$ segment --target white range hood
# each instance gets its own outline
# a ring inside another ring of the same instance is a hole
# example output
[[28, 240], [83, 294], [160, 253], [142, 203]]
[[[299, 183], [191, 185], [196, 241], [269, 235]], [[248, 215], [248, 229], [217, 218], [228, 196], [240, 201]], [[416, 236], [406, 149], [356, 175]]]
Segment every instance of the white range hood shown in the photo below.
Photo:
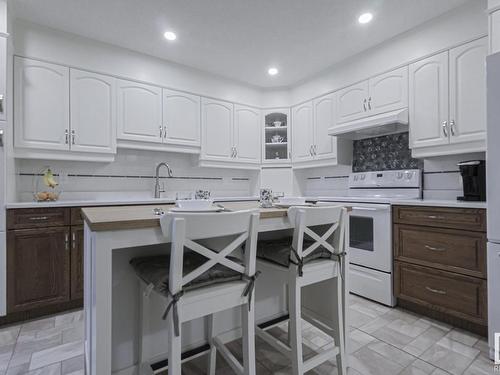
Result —
[[328, 135], [346, 139], [357, 140], [379, 136], [399, 133], [408, 131], [408, 108], [398, 110], [364, 118], [345, 123], [329, 128]]

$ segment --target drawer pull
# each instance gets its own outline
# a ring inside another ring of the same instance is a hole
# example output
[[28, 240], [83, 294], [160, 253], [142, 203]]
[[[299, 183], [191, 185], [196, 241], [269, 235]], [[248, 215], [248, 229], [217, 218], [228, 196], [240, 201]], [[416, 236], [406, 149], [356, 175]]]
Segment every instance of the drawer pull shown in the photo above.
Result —
[[433, 251], [442, 252], [447, 250], [444, 248], [438, 248], [427, 245], [425, 245], [425, 248], [429, 250]]
[[46, 216], [39, 216], [37, 217], [30, 217], [29, 220], [36, 221], [46, 220], [50, 218]]
[[439, 219], [441, 220], [446, 218], [444, 216], [436, 215], [428, 215], [427, 217], [430, 219]]
[[430, 287], [426, 286], [426, 290], [430, 291], [431, 292], [436, 294], [445, 295], [447, 294], [446, 291], [442, 290], [434, 289]]

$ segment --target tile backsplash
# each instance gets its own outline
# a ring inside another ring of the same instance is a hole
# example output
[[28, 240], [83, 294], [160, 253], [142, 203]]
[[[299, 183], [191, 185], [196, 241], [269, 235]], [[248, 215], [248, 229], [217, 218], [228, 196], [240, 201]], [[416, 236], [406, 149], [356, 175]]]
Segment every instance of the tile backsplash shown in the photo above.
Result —
[[353, 141], [353, 157], [352, 172], [359, 172], [391, 170], [410, 169], [423, 169], [423, 161], [418, 159], [412, 158], [409, 146], [409, 133], [407, 132]]
[[255, 196], [258, 191], [259, 178], [258, 171], [239, 170], [216, 168], [202, 168], [198, 166], [198, 155], [154, 152], [150, 151], [119, 149], [114, 162], [110, 163], [100, 163], [17, 159], [16, 164], [16, 181], [17, 201], [32, 201], [34, 175], [38, 174], [45, 166], [49, 166], [57, 176], [62, 192], [61, 199], [68, 200], [107, 199], [111, 200], [129, 198], [144, 199], [153, 197], [155, 168], [158, 163], [162, 161], [168, 162], [173, 171], [173, 178], [167, 178], [165, 169], [161, 170], [161, 182], [165, 187], [166, 192], [161, 195], [167, 198], [175, 198], [177, 193], [186, 194], [191, 193], [198, 189], [210, 190], [213, 197], [238, 197]]

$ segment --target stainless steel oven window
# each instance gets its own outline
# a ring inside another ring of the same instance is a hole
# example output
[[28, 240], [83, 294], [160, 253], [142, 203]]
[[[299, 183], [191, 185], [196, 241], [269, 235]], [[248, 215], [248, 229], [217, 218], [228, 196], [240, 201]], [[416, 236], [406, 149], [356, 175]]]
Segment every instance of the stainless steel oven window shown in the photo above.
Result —
[[350, 215], [350, 247], [362, 250], [369, 251], [374, 251], [374, 219], [371, 217], [366, 217]]

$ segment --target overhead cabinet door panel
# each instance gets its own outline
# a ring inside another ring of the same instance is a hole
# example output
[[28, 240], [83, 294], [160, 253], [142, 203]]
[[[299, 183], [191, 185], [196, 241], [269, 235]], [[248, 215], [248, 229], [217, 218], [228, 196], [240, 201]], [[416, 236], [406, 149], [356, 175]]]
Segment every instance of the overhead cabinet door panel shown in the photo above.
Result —
[[228, 102], [214, 100], [202, 98], [202, 157], [209, 160], [230, 160], [233, 153], [233, 104]]
[[312, 102], [308, 102], [292, 108], [292, 121], [293, 125], [292, 129], [293, 141], [293, 150], [292, 148], [293, 161], [298, 162], [312, 160], [313, 158], [313, 123]]
[[235, 105], [234, 112], [235, 112], [234, 133], [234, 142], [236, 150], [236, 158], [238, 161], [245, 162], [260, 163], [261, 157], [261, 115], [260, 110], [251, 107], [247, 107], [239, 105]]
[[149, 142], [158, 143], [162, 143], [162, 89], [158, 87], [122, 80], [118, 80], [118, 138], [125, 140]]
[[193, 95], [172, 90], [163, 89], [163, 115], [164, 137], [164, 142], [170, 144], [174, 144], [192, 146], [200, 146], [200, 97]]
[[488, 50], [488, 43], [487, 38], [483, 38], [474, 42], [450, 50], [450, 143], [458, 143], [484, 140], [486, 136], [486, 74], [485, 63]]
[[328, 129], [334, 126], [336, 115], [335, 116], [336, 98], [335, 94], [330, 94], [315, 100], [313, 104], [314, 110], [314, 135], [315, 153], [317, 159], [334, 158], [336, 157], [336, 137], [328, 136]]
[[380, 75], [369, 80], [369, 90], [368, 107], [371, 115], [374, 115], [404, 108], [408, 106], [408, 67], [404, 67], [399, 69]]
[[364, 81], [360, 83], [343, 89], [338, 92], [338, 104], [337, 123], [342, 123], [358, 119], [367, 116], [366, 112], [368, 111], [368, 102], [367, 100], [369, 96], [368, 81]]
[[70, 75], [71, 79], [70, 85], [71, 101], [70, 111], [71, 115], [71, 150], [83, 152], [116, 153], [116, 88], [115, 79], [111, 77], [83, 71], [71, 69]]
[[434, 146], [448, 144], [448, 137], [449, 135], [447, 126], [448, 116], [448, 51], [443, 53], [433, 56], [410, 65], [409, 72], [409, 84], [410, 136], [411, 148]]
[[15, 107], [15, 146], [19, 147], [52, 150], [69, 150], [69, 145], [66, 134], [69, 130], [69, 68], [57, 65], [19, 57], [15, 57], [14, 75], [15, 97], [14, 103]]

